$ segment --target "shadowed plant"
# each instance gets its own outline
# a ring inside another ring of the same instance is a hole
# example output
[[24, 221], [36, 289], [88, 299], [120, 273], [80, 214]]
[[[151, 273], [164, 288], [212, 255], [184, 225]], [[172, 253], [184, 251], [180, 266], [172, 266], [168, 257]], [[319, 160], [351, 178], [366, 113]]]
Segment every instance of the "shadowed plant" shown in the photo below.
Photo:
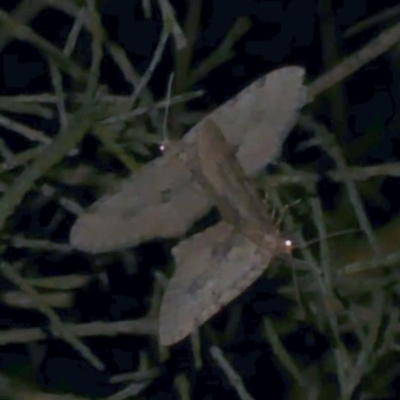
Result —
[[[311, 59], [304, 58], [299, 68], [295, 57], [283, 56], [278, 63], [250, 58], [260, 38], [256, 27], [268, 25], [253, 9], [248, 15], [223, 13], [232, 23], [219, 26], [217, 3], [211, 11], [205, 2], [140, 1], [116, 14], [117, 2], [24, 0], [0, 8], [0, 49], [5, 73], [0, 100], [0, 215], [1, 239], [0, 398], [11, 399], [157, 398], [173, 391], [181, 399], [235, 394], [240, 399], [261, 398], [265, 390], [282, 391], [274, 374], [280, 373], [293, 399], [388, 398], [398, 365], [399, 220], [394, 211], [383, 225], [371, 210], [390, 208], [384, 198], [386, 184], [398, 185], [400, 165], [396, 151], [378, 162], [359, 162], [387, 132], [384, 124], [349, 139], [357, 101], [351, 98], [351, 85], [361, 79], [365, 88], [374, 80], [363, 77], [381, 55], [386, 54], [385, 74], [396, 76], [400, 24], [392, 24], [399, 7], [384, 10], [350, 27], [340, 39], [336, 33], [339, 24], [330, 1], [320, 1], [314, 16], [319, 22], [318, 75]], [[35, 63], [21, 73], [14, 88], [7, 79], [14, 54], [38, 58], [37, 87], [24, 77], [28, 70], [35, 75]], [[300, 246], [291, 253], [281, 248], [289, 232], [300, 232]], [[375, 28], [370, 40], [361, 39], [358, 49], [344, 46], [343, 41]], [[289, 21], [284, 18], [297, 3], [292, 0], [282, 12], [281, 31], [287, 36]], [[295, 202], [282, 213], [282, 228], [279, 233], [271, 216]], [[133, 27], [132, 38], [122, 40], [123, 20]], [[169, 329], [161, 343], [169, 345], [192, 335], [172, 348], [161, 346], [159, 334]], [[329, 238], [336, 230], [354, 229], [356, 233]], [[170, 146], [162, 155], [158, 147], [167, 136]], [[52, 34], [47, 28], [53, 18], [60, 26]], [[165, 96], [171, 73], [174, 77], [169, 95]], [[319, 238], [317, 245], [305, 246], [315, 236]], [[398, 115], [398, 102], [394, 101], [393, 114]], [[399, 132], [394, 117], [392, 131]], [[223, 96], [214, 90], [221, 85]]]

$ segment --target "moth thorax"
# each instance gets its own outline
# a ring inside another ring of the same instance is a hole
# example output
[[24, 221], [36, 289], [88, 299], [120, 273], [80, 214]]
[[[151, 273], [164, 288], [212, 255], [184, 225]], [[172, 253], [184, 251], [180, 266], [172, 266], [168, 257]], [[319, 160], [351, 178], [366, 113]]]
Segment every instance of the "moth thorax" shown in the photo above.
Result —
[[266, 246], [270, 249], [276, 254], [286, 254], [291, 255], [293, 248], [293, 242], [289, 239], [278, 236], [268, 235], [264, 237], [264, 242]]

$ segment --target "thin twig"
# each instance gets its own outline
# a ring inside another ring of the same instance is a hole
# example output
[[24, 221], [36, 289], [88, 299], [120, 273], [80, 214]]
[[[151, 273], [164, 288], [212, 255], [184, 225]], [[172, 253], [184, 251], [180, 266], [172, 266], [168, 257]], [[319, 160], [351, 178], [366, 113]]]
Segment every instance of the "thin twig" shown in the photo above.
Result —
[[47, 119], [51, 119], [54, 115], [54, 111], [50, 108], [42, 105], [35, 102], [30, 104], [28, 103], [21, 103], [15, 101], [12, 99], [19, 96], [6, 96], [4, 97], [0, 97], [0, 110], [4, 112], [23, 114], [30, 115]]
[[185, 36], [183, 32], [176, 19], [175, 11], [171, 5], [168, 0], [159, 0], [158, 3], [160, 8], [162, 12], [163, 21], [163, 25], [172, 33], [177, 49], [180, 50], [184, 49], [187, 45], [187, 41]]
[[362, 271], [374, 270], [379, 268], [392, 266], [400, 263], [400, 252], [394, 252], [396, 253], [381, 254], [377, 257], [371, 260], [367, 261], [358, 262], [347, 265], [343, 267], [339, 270], [339, 273], [347, 275], [355, 273]]
[[49, 144], [52, 140], [42, 132], [20, 123], [1, 115], [0, 116], [0, 125], [12, 131], [14, 131], [20, 134], [31, 141], [38, 142], [45, 144]]
[[16, 270], [16, 268], [4, 262], [0, 262], [0, 269], [4, 276], [18, 287], [22, 291], [31, 297], [40, 312], [47, 316], [51, 324], [50, 327], [54, 335], [63, 339], [81, 354], [83, 358], [84, 358], [97, 369], [102, 370], [106, 367], [101, 360], [81, 341], [64, 325], [62, 321], [52, 308], [42, 301], [36, 290], [26, 281], [23, 278]]
[[[124, 320], [113, 322], [93, 321], [95, 322], [77, 324], [63, 323], [62, 327], [76, 337], [93, 337], [102, 336], [115, 337], [121, 335], [147, 335], [158, 336], [158, 322], [156, 318], [143, 318], [134, 320]], [[48, 335], [40, 328], [23, 328], [21, 329], [13, 329], [0, 331], [0, 345], [16, 343], [26, 343], [48, 339]]]
[[206, 59], [201, 62], [199, 66], [192, 70], [188, 77], [187, 88], [194, 84], [220, 65], [229, 60], [235, 55], [233, 48], [237, 41], [242, 38], [245, 33], [251, 28], [251, 20], [247, 17], [240, 17], [235, 22], [232, 28], [228, 31], [223, 40], [220, 44]]
[[[317, 183], [320, 178], [319, 174], [311, 172], [306, 172], [295, 170], [289, 172], [285, 172], [281, 174], [263, 176], [259, 178], [261, 184], [267, 184], [271, 187], [277, 187], [296, 184], [308, 187], [312, 187]], [[348, 167], [347, 172], [348, 178], [354, 181], [364, 181], [376, 177], [385, 176], [400, 177], [400, 163], [386, 163], [371, 166], [353, 167]], [[343, 182], [343, 176], [338, 171], [332, 170], [325, 173], [331, 180], [338, 182]]]
[[151, 61], [144, 75], [143, 75], [139, 84], [136, 88], [130, 100], [130, 104], [133, 106], [136, 102], [140, 94], [143, 89], [148, 83], [153, 73], [160, 61], [170, 34], [170, 32], [165, 29], [162, 30], [161, 36], [156, 49], [154, 53]]
[[4, 23], [4, 28], [6, 29], [14, 36], [18, 39], [29, 43], [41, 50], [46, 56], [51, 57], [56, 64], [65, 72], [69, 74], [76, 79], [80, 81], [85, 81], [87, 75], [85, 71], [65, 56], [62, 51], [61, 51], [42, 37], [37, 34], [29, 27], [22, 24], [8, 15], [5, 11], [0, 9], [0, 22]]
[[361, 228], [367, 237], [375, 253], [378, 254], [379, 248], [377, 240], [363, 206], [362, 200], [354, 183], [349, 177], [346, 161], [339, 147], [333, 134], [323, 125], [317, 122], [311, 116], [302, 116], [300, 118], [302, 126], [311, 130], [317, 134], [321, 139], [321, 143], [324, 149], [335, 161], [338, 169], [338, 173], [342, 176], [342, 180], [345, 186], [358, 221]]
[[[17, 4], [11, 13], [12, 18], [21, 24], [28, 25], [42, 10], [46, 6], [39, 1], [23, 0]], [[12, 34], [6, 29], [2, 28], [0, 34], [0, 52], [4, 51], [3, 50], [12, 39]]]
[[290, 355], [287, 351], [282, 344], [278, 335], [270, 319], [266, 317], [263, 319], [263, 323], [264, 331], [272, 348], [275, 355], [284, 367], [298, 383], [302, 388], [304, 385], [304, 381], [301, 373], [298, 367]]
[[167, 99], [163, 100], [152, 105], [139, 107], [132, 110], [132, 111], [108, 117], [101, 123], [107, 124], [114, 123], [120, 121], [132, 121], [137, 117], [147, 113], [154, 108], [160, 109], [164, 108], [169, 105], [171, 106], [177, 104], [186, 102], [204, 95], [204, 91], [201, 90], [197, 91], [174, 96], [171, 98], [169, 104]]
[[80, 34], [86, 20], [88, 19], [86, 11], [83, 7], [79, 12], [74, 19], [74, 23], [70, 31], [63, 49], [63, 53], [67, 56], [69, 57], [71, 56], [77, 42], [79, 35]]
[[91, 47], [91, 62], [87, 84], [85, 96], [87, 97], [87, 102], [90, 103], [95, 96], [96, 92], [98, 88], [98, 84], [100, 76], [100, 66], [103, 54], [103, 43], [105, 39], [105, 33], [103, 32], [103, 28], [101, 24], [100, 16], [96, 9], [96, 5], [94, 0], [86, 0], [87, 6], [87, 11], [90, 23], [90, 32], [92, 36]]
[[216, 362], [225, 374], [230, 383], [237, 393], [239, 398], [242, 400], [253, 400], [254, 398], [250, 395], [246, 389], [240, 376], [229, 363], [225, 357], [221, 349], [215, 345], [210, 348], [210, 353], [212, 357]]
[[70, 274], [71, 275], [53, 276], [48, 277], [28, 278], [24, 279], [31, 285], [35, 287], [46, 289], [69, 290], [80, 288], [87, 285], [89, 281], [93, 279], [93, 276], [88, 275], [84, 275]]
[[190, 400], [190, 383], [188, 380], [187, 376], [182, 373], [179, 373], [179, 374], [175, 376], [174, 383], [174, 385], [178, 394], [178, 398], [182, 400]]
[[[69, 308], [73, 306], [74, 302], [74, 294], [66, 292], [51, 292], [49, 293], [44, 293], [38, 294], [42, 303], [47, 305], [53, 308]], [[27, 309], [36, 309], [37, 306], [30, 296], [26, 294], [19, 291], [8, 291], [10, 292], [0, 293], [0, 297], [3, 302], [9, 306], [12, 307]]]
[[37, 146], [33, 148], [25, 151], [13, 156], [12, 158], [8, 158], [7, 160], [3, 160], [0, 166], [0, 174], [26, 164], [33, 159], [39, 155], [43, 150], [45, 146]]
[[383, 23], [388, 21], [386, 20], [397, 18], [400, 13], [400, 5], [395, 5], [397, 6], [390, 7], [376, 14], [357, 23], [350, 28], [345, 31], [342, 38], [349, 38], [358, 34], [374, 26]]
[[339, 82], [352, 75], [356, 71], [385, 52], [400, 40], [400, 22], [394, 26], [386, 30], [372, 40], [360, 50], [349, 56], [339, 64], [337, 65], [310, 84], [308, 86], [308, 95], [311, 100]]
[[31, 248], [36, 250], [55, 251], [57, 252], [68, 253], [74, 250], [69, 244], [57, 243], [52, 242], [48, 240], [41, 240], [27, 239], [20, 235], [17, 235], [12, 237], [11, 241], [11, 245], [17, 248]]
[[93, 108], [89, 107], [85, 107], [72, 118], [66, 128], [61, 130], [57, 137], [47, 146], [43, 150], [30, 166], [25, 169], [5, 194], [0, 201], [0, 230], [2, 229], [6, 220], [12, 213], [17, 205], [19, 205], [25, 195], [33, 186], [36, 181], [49, 169], [63, 158], [70, 150], [76, 146], [92, 126], [95, 116]]

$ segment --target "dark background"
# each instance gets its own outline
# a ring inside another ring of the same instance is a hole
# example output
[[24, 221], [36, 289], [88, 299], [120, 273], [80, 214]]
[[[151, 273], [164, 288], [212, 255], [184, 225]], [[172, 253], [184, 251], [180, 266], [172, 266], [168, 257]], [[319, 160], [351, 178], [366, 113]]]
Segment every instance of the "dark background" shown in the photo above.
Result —
[[[276, 293], [277, 288], [288, 280], [284, 277], [273, 279], [263, 277], [202, 329], [203, 368], [196, 372], [188, 339], [174, 347], [167, 361], [160, 361], [155, 338], [132, 336], [85, 338], [86, 342], [107, 365], [106, 372], [98, 373], [66, 344], [55, 339], [29, 345], [7, 345], [0, 347], [0, 366], [3, 371], [45, 391], [58, 391], [99, 398], [111, 395], [120, 387], [107, 383], [110, 375], [138, 369], [140, 352], [147, 355], [150, 365], [158, 367], [161, 373], [142, 394], [142, 398], [161, 399], [176, 398], [173, 382], [178, 374], [184, 373], [190, 382], [191, 399], [218, 399], [221, 395], [237, 398], [234, 390], [208, 353], [211, 340], [206, 330], [223, 331], [234, 312], [241, 311], [241, 321], [227, 338], [216, 342], [228, 353], [231, 364], [242, 378], [247, 389], [254, 398], [302, 398], [289, 374], [277, 361], [260, 328], [260, 315], [269, 315], [278, 322], [290, 317], [293, 303]], [[206, 95], [186, 105], [188, 111], [207, 111], [227, 100], [257, 77], [280, 66], [293, 64], [305, 67], [309, 83], [397, 21], [396, 17], [385, 20], [351, 37], [346, 37], [346, 31], [359, 22], [397, 4], [397, 1], [329, 1], [323, 0], [259, 1], [237, 0], [233, 2], [211, 1], [203, 3], [191, 65], [196, 66], [215, 49], [238, 18], [247, 15], [251, 22], [250, 28], [235, 44], [233, 57], [213, 70], [188, 90], [205, 89]], [[369, 63], [341, 85], [339, 93], [329, 92], [319, 97], [307, 110], [334, 133], [350, 165], [364, 165], [399, 161], [399, 49], [395, 48]], [[76, 294], [74, 308], [59, 311], [65, 320], [84, 321], [131, 319], [145, 316], [150, 307], [155, 272], [171, 260], [169, 252], [175, 241], [146, 244], [130, 251], [136, 262], [135, 273], [127, 274], [122, 255], [96, 257], [76, 252], [66, 254], [8, 247], [3, 256], [7, 261], [27, 261], [38, 275], [61, 275], [67, 273], [97, 274], [106, 270], [110, 284], [105, 288], [97, 278]], [[152, 19], [144, 19], [140, 1], [114, 0], [99, 2], [103, 25], [111, 39], [123, 46], [137, 71], [144, 74], [156, 47], [161, 29], [160, 13], [154, 2]], [[41, 54], [30, 44], [8, 38], [0, 24], [1, 96], [52, 92], [47, 63]], [[342, 186], [327, 179], [325, 172], [334, 166], [332, 160], [317, 147], [299, 150], [298, 144], [314, 134], [298, 127], [284, 145], [283, 160], [296, 168], [317, 171], [320, 177], [318, 192], [328, 214], [339, 220], [346, 217]], [[66, 214], [57, 225], [49, 224], [58, 211], [57, 198], [43, 200], [38, 193], [31, 193], [7, 225], [11, 233], [66, 243], [73, 216]], [[280, 339], [303, 370], [324, 364], [332, 349], [331, 339], [311, 321], [295, 322]], [[382, 239], [396, 241], [399, 230], [396, 218], [399, 208], [399, 181], [393, 178], [380, 178], [371, 186], [362, 187], [364, 204], [371, 222], [377, 229], [390, 223], [391, 229]], [[57, 46], [63, 45], [73, 20], [54, 8], [44, 7], [29, 24], [38, 33]], [[73, 167], [82, 162], [91, 163], [101, 171], [123, 175], [127, 173], [119, 162], [101, 154], [100, 143], [90, 134], [82, 143], [79, 155], [66, 161]], [[16, 310], [3, 305], [0, 312], [0, 329], [41, 325], [45, 330], [48, 323], [38, 312]], [[157, 100], [164, 97], [169, 74], [175, 69], [173, 44], [171, 40], [148, 86]], [[115, 94], [128, 94], [130, 89], [106, 52], [100, 80]], [[99, 195], [92, 188], [60, 185], [53, 181], [60, 194], [73, 197], [86, 207]], [[17, 153], [33, 145], [15, 133], [1, 128], [0, 135], [9, 148]], [[59, 127], [57, 120], [39, 121], [33, 117], [19, 116], [18, 120], [54, 135]], [[398, 363], [390, 360], [392, 371], [378, 398], [397, 398], [395, 387]], [[78, 43], [76, 59], [87, 66], [90, 55], [90, 38], [83, 36]], [[178, 20], [183, 26], [190, 2], [172, 1]], [[326, 391], [335, 399], [337, 376], [325, 374]], [[19, 3], [2, 0], [1, 8], [12, 14]], [[357, 347], [356, 339], [350, 335], [342, 339], [349, 348]], [[9, 184], [20, 170], [2, 175], [1, 180]], [[73, 81], [65, 79], [66, 92], [80, 89]], [[5, 280], [1, 282], [2, 291], [12, 288]]]

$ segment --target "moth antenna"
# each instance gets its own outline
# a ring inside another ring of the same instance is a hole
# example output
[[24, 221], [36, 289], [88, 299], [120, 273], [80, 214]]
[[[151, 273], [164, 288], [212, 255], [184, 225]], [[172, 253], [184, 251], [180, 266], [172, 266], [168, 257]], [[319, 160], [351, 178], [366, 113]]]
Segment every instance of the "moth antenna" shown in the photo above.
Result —
[[284, 205], [282, 210], [281, 210], [277, 220], [276, 226], [277, 224], [278, 228], [281, 224], [283, 220], [285, 213], [292, 207], [298, 204], [302, 201], [301, 199], [297, 199], [291, 203]]
[[170, 141], [169, 140], [167, 130], [167, 124], [170, 105], [172, 86], [173, 79], [174, 77], [174, 73], [171, 73], [168, 83], [166, 96], [167, 100], [164, 116], [163, 122], [163, 126], [162, 131], [163, 139], [159, 147], [159, 148], [161, 152], [165, 152], [166, 148], [167, 148]]
[[323, 237], [318, 238], [305, 242], [305, 245], [308, 246], [312, 244], [320, 242], [322, 240], [324, 240], [329, 239], [334, 237], [348, 234], [358, 232], [360, 232], [360, 229], [346, 229], [348, 230], [344, 230], [336, 232], [331, 233]]

